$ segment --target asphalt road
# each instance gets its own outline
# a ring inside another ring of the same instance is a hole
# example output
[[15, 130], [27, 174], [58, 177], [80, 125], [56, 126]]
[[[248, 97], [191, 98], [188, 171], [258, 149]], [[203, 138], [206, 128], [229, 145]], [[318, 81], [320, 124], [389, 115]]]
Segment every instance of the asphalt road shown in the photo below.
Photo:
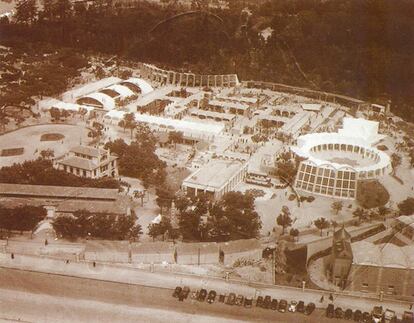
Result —
[[0, 320], [17, 320], [25, 322], [170, 322], [238, 322], [242, 321], [255, 322], [339, 322], [343, 320], [333, 320], [325, 318], [323, 310], [316, 310], [310, 317], [299, 313], [285, 313], [253, 307], [249, 309], [237, 306], [231, 306], [219, 303], [210, 304], [189, 300], [181, 302], [172, 297], [172, 290], [77, 278], [17, 270], [0, 268]]

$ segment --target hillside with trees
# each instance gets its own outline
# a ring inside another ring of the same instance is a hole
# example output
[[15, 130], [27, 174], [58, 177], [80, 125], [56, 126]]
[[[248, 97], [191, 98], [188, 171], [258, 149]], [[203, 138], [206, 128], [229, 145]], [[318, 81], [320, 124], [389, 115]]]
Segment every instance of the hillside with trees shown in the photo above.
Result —
[[[228, 1], [228, 7], [212, 8], [203, 1], [201, 7], [188, 8], [168, 2], [164, 6], [145, 2], [128, 2], [96, 1], [89, 5], [85, 2], [78, 2], [74, 5], [68, 0], [43, 0], [42, 8], [36, 7], [36, 0], [30, 0], [17, 7], [16, 19], [10, 22], [6, 17], [1, 20], [2, 44], [10, 46], [14, 49], [33, 52], [34, 47], [41, 52], [55, 48], [70, 47], [85, 53], [115, 55], [123, 60], [152, 62], [162, 66], [205, 73], [237, 73], [242, 80], [260, 80], [278, 82], [344, 94], [376, 102], [392, 100], [393, 112], [413, 122], [414, 88], [414, 59], [412, 54], [414, 47], [414, 2], [407, 0], [340, 0], [336, 1], [302, 0], [255, 2]], [[266, 40], [260, 32], [267, 28], [274, 30]]]

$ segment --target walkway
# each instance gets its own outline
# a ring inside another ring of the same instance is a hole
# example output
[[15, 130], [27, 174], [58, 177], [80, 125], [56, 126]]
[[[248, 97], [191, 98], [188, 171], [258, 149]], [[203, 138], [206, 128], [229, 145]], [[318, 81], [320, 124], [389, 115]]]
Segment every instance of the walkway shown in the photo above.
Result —
[[[279, 299], [283, 298], [289, 301], [294, 299], [309, 302], [313, 302], [319, 307], [326, 307], [329, 294], [320, 291], [268, 285], [253, 283], [248, 283], [234, 280], [228, 281], [222, 279], [205, 277], [193, 275], [185, 275], [173, 273], [166, 273], [150, 272], [137, 269], [130, 266], [124, 266], [104, 264], [95, 264], [87, 262], [71, 262], [67, 263], [66, 261], [43, 257], [15, 255], [13, 260], [9, 254], [0, 254], [0, 267], [18, 269], [94, 279], [147, 286], [169, 288], [173, 289], [176, 285], [188, 285], [191, 289], [200, 288], [213, 289], [220, 293], [227, 293], [232, 292], [249, 296], [256, 297], [260, 295], [269, 295], [275, 298]], [[365, 311], [371, 311], [372, 307], [378, 305], [395, 310], [400, 317], [404, 311], [409, 310], [409, 303], [390, 300], [381, 302], [377, 299], [364, 295], [353, 296], [344, 294], [334, 294], [334, 304], [343, 308], [359, 309]], [[322, 303], [318, 302], [323, 294], [325, 301]]]

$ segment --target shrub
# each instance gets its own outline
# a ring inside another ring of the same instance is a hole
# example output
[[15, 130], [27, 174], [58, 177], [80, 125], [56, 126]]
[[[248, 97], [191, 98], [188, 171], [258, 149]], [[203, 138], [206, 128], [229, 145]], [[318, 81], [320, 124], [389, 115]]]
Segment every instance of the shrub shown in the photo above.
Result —
[[295, 200], [296, 197], [295, 194], [290, 194], [288, 198], [289, 201], [291, 201]]
[[315, 197], [313, 196], [308, 196], [307, 198], [307, 202], [310, 203], [314, 201], [315, 199]]
[[389, 193], [383, 185], [377, 180], [367, 180], [365, 181], [359, 181], [358, 183], [357, 196], [357, 200], [360, 206], [367, 209], [377, 208], [378, 207], [383, 206], [388, 202], [390, 197]]

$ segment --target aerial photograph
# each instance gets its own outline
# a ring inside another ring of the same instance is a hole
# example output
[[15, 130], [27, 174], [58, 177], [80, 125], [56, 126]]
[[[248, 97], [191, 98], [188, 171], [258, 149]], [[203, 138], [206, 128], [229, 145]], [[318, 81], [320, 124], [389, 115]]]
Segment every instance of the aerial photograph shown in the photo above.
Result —
[[0, 322], [67, 323], [176, 323], [284, 322], [289, 323], [414, 323], [414, 0], [0, 0]]

